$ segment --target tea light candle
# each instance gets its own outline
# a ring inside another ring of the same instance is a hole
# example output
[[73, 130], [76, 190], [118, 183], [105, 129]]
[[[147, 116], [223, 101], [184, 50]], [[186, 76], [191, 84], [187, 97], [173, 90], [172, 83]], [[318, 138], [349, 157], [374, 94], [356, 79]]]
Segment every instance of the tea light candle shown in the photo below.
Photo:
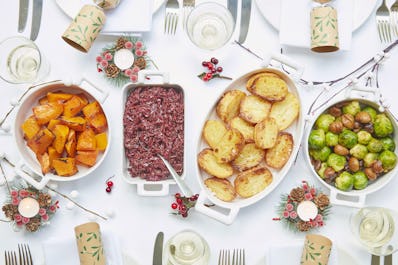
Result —
[[304, 221], [309, 221], [310, 219], [313, 220], [317, 216], [318, 212], [317, 206], [311, 201], [304, 201], [300, 203], [297, 208], [297, 213], [300, 219]]
[[119, 49], [121, 50], [116, 51], [114, 55], [114, 62], [117, 67], [122, 70], [124, 70], [129, 68], [133, 65], [134, 61], [134, 55], [130, 50], [126, 49]]
[[19, 204], [18, 209], [19, 213], [24, 217], [29, 218], [33, 217], [39, 213], [40, 206], [39, 205], [38, 201], [30, 197], [28, 197], [23, 199], [22, 199]]

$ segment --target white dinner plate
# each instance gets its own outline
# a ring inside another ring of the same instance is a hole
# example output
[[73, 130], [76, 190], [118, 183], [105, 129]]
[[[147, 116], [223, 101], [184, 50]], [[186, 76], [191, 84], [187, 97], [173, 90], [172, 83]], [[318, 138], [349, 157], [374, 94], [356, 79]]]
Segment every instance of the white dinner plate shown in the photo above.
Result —
[[[264, 17], [275, 29], [279, 30], [279, 26], [281, 6], [281, 0], [255, 0], [256, 3], [260, 11]], [[353, 28], [351, 29], [354, 31], [360, 27], [372, 13], [375, 8], [378, 1], [374, 0], [354, 0]]]

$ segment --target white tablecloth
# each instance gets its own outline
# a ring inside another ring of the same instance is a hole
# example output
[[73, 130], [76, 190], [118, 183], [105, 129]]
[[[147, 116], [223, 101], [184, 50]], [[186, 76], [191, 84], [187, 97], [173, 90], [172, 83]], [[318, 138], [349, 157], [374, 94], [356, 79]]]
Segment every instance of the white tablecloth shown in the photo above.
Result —
[[[241, 209], [234, 223], [228, 226], [195, 212], [191, 212], [188, 219], [182, 219], [170, 214], [173, 197], [140, 197], [136, 195], [136, 189], [124, 182], [121, 176], [121, 89], [110, 86], [96, 70], [95, 57], [105, 44], [113, 41], [114, 37], [100, 36], [87, 55], [68, 47], [60, 37], [70, 21], [58, 8], [54, 1], [44, 1], [42, 25], [37, 43], [51, 64], [51, 72], [48, 80], [70, 77], [77, 79], [84, 73], [92, 82], [109, 91], [110, 95], [104, 105], [105, 110], [110, 116], [110, 125], [112, 132], [111, 149], [105, 162], [92, 174], [82, 179], [67, 183], [59, 183], [59, 190], [68, 195], [72, 190], [79, 190], [78, 202], [90, 209], [103, 213], [112, 208], [116, 215], [108, 221], [98, 220], [103, 227], [114, 232], [119, 238], [126, 253], [142, 265], [151, 264], [154, 240], [158, 231], [164, 231], [166, 239], [181, 230], [189, 228], [199, 232], [209, 243], [211, 250], [211, 264], [216, 264], [219, 248], [246, 248], [247, 264], [264, 264], [266, 248], [274, 242], [281, 242], [293, 239], [303, 239], [304, 235], [289, 232], [278, 222], [272, 221], [281, 193], [285, 193], [305, 179], [321, 187], [320, 182], [312, 176], [302, 154], [287, 176], [271, 195], [251, 206]], [[150, 55], [161, 70], [170, 73], [172, 83], [180, 84], [185, 90], [187, 95], [188, 135], [188, 157], [187, 182], [195, 192], [199, 192], [199, 186], [195, 176], [196, 148], [201, 129], [201, 124], [208, 110], [230, 81], [217, 80], [205, 84], [195, 76], [203, 70], [201, 62], [213, 56], [217, 57], [224, 68], [224, 74], [236, 78], [247, 72], [260, 67], [261, 61], [236, 45], [227, 45], [224, 49], [211, 53], [200, 50], [192, 45], [180, 26], [175, 37], [163, 35], [163, 7], [154, 15], [153, 30], [143, 36]], [[286, 53], [305, 67], [304, 77], [308, 79], [327, 80], [339, 77], [355, 68], [384, 48], [379, 42], [373, 15], [353, 36], [351, 51], [326, 54], [290, 50]], [[74, 226], [87, 221], [88, 214], [77, 208], [68, 211], [65, 207], [67, 202], [60, 197], [61, 209], [51, 221], [51, 225], [34, 234], [23, 232], [15, 233], [8, 224], [0, 223], [0, 250], [16, 248], [18, 242], [28, 242], [36, 249], [35, 254], [38, 260], [40, 244], [45, 239], [73, 233]], [[328, 237], [359, 264], [370, 264], [370, 256], [351, 235], [348, 222], [349, 215], [356, 209], [335, 206], [326, 226], [318, 231]], [[278, 33], [265, 21], [253, 2], [251, 23], [246, 45], [259, 54], [280, 51]], [[384, 96], [391, 100], [398, 95], [396, 88], [398, 83], [396, 71], [398, 67], [398, 51], [394, 50], [380, 72], [380, 82]], [[7, 1], [0, 10], [0, 39], [17, 34], [18, 1]], [[394, 177], [388, 186], [367, 197], [367, 204], [396, 209], [398, 178]], [[19, 96], [24, 86], [14, 86], [0, 80], [0, 109], [1, 117], [8, 109], [10, 100]], [[6, 151], [14, 160], [18, 159], [11, 136], [0, 135], [1, 151]], [[302, 88], [303, 107], [307, 108], [317, 91]], [[105, 180], [113, 174], [117, 176], [114, 180], [115, 185], [111, 194], [105, 193]], [[4, 202], [6, 189], [1, 186], [0, 201]], [[393, 104], [392, 111], [398, 114], [398, 104]], [[28, 30], [22, 35], [29, 36]]]

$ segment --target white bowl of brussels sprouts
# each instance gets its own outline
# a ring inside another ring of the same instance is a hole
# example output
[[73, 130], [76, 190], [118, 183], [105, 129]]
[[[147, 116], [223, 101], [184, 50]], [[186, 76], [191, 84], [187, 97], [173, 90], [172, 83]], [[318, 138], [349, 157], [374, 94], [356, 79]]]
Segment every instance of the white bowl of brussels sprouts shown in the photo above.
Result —
[[398, 170], [397, 163], [396, 144], [398, 140], [397, 131], [397, 123], [388, 111], [381, 112], [378, 104], [366, 99], [351, 99], [338, 102], [323, 108], [318, 116], [313, 121], [306, 137], [306, 155], [312, 171], [322, 183], [330, 189], [330, 198], [332, 203], [342, 205], [357, 207], [364, 207], [366, 195], [377, 191], [388, 183]]

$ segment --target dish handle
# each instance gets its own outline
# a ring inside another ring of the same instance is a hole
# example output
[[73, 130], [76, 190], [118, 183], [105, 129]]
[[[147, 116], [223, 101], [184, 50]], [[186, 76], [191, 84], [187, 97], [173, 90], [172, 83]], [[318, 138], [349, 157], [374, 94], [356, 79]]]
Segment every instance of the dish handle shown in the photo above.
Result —
[[138, 72], [138, 83], [141, 83], [146, 84], [149, 76], [157, 76], [161, 77], [163, 82], [161, 83], [169, 83], [169, 74], [165, 72], [163, 72], [152, 70], [142, 70]]
[[86, 90], [91, 94], [102, 104], [105, 102], [109, 95], [109, 93], [100, 88], [94, 84], [88, 79], [85, 77], [81, 78], [83, 79], [77, 80], [67, 79], [60, 81], [66, 86], [76, 85]]
[[169, 194], [169, 183], [154, 183], [137, 183], [137, 194], [141, 196], [165, 196]]
[[232, 223], [236, 217], [239, 211], [239, 208], [230, 208], [228, 213], [227, 214], [217, 211], [217, 209], [209, 207], [205, 205], [205, 200], [209, 198], [208, 197], [205, 191], [201, 191], [199, 196], [195, 205], [195, 209], [199, 212], [228, 225], [232, 224]]
[[275, 66], [270, 62], [274, 61], [287, 66], [291, 68], [293, 71], [288, 74], [294, 79], [300, 79], [302, 76], [304, 71], [304, 67], [300, 65], [300, 64], [289, 57], [285, 55], [272, 53], [265, 56], [264, 57], [263, 63], [262, 63], [264, 67], [271, 66]]
[[361, 208], [365, 206], [366, 195], [364, 194], [350, 195], [346, 195], [332, 189], [330, 192], [330, 200], [331, 204], [344, 206], [356, 208]]
[[18, 175], [34, 187], [39, 190], [43, 189], [48, 182], [50, 181], [49, 177], [43, 176], [38, 176], [42, 178], [41, 179], [40, 181], [35, 180], [35, 179], [24, 171], [23, 168], [26, 165], [21, 161], [15, 165], [14, 169], [17, 175]]

